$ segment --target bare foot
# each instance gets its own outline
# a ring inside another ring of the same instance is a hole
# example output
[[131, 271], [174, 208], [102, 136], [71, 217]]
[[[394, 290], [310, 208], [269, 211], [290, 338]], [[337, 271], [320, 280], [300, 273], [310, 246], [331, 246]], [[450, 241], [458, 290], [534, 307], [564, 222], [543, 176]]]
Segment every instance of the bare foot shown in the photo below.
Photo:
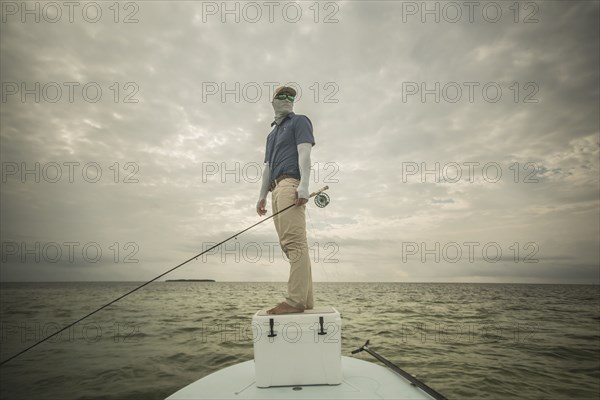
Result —
[[299, 313], [303, 313], [304, 310], [300, 308], [296, 308], [284, 302], [281, 303], [275, 307], [267, 311], [267, 314], [282, 314]]

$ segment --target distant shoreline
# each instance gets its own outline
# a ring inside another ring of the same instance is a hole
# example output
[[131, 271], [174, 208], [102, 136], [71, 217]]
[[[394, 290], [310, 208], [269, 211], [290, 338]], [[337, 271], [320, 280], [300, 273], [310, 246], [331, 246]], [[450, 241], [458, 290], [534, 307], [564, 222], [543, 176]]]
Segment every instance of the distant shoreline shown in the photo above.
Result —
[[211, 279], [176, 279], [172, 280], [166, 280], [166, 282], [216, 282], [215, 280]]

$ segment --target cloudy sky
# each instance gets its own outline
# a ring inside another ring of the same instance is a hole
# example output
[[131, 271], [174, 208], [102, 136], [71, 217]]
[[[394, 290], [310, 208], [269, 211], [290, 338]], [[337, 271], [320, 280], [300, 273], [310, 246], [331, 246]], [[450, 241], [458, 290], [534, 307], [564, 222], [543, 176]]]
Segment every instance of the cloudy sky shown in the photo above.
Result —
[[[329, 184], [330, 205], [320, 210], [312, 201], [307, 207], [307, 226], [315, 281], [482, 282], [599, 283], [599, 3], [595, 1], [500, 2], [402, 2], [398, 1], [258, 2], [133, 1], [114, 7], [113, 2], [79, 3], [72, 8], [41, 3], [2, 2], [1, 55], [1, 281], [149, 280], [259, 220], [255, 212], [266, 137], [273, 117], [270, 96], [275, 85], [288, 83], [300, 91], [294, 112], [309, 116], [314, 127], [312, 191]], [[286, 281], [290, 270], [279, 249], [271, 219], [231, 241], [209, 256], [193, 261], [161, 279], [208, 278], [223, 281]]]

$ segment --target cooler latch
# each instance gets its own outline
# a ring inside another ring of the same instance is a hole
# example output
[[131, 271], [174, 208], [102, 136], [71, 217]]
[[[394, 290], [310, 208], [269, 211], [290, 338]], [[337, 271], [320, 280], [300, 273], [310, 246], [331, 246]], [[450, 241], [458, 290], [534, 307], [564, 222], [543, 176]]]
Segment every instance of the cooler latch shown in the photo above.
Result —
[[324, 319], [321, 315], [319, 318], [320, 331], [319, 329], [318, 335], [324, 335], [328, 333], [325, 331], [324, 330]]
[[269, 320], [269, 326], [270, 332], [268, 336], [269, 337], [274, 337], [278, 335], [275, 333], [274, 332], [274, 320], [275, 319], [271, 318]]

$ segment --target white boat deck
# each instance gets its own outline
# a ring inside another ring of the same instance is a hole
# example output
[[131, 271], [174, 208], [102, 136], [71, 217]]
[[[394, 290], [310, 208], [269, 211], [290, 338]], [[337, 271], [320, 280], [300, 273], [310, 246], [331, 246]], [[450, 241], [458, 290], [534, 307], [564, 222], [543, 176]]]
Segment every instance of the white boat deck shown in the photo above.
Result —
[[419, 400], [432, 400], [430, 396], [388, 368], [366, 361], [351, 357], [342, 356], [342, 368], [343, 380], [340, 385], [316, 385], [288, 386], [261, 388], [256, 387], [255, 378], [254, 360], [243, 362], [218, 371], [194, 382], [171, 395], [165, 400], [194, 400], [209, 399], [213, 400], [234, 399], [275, 399], [279, 400], [296, 399], [370, 399]]

